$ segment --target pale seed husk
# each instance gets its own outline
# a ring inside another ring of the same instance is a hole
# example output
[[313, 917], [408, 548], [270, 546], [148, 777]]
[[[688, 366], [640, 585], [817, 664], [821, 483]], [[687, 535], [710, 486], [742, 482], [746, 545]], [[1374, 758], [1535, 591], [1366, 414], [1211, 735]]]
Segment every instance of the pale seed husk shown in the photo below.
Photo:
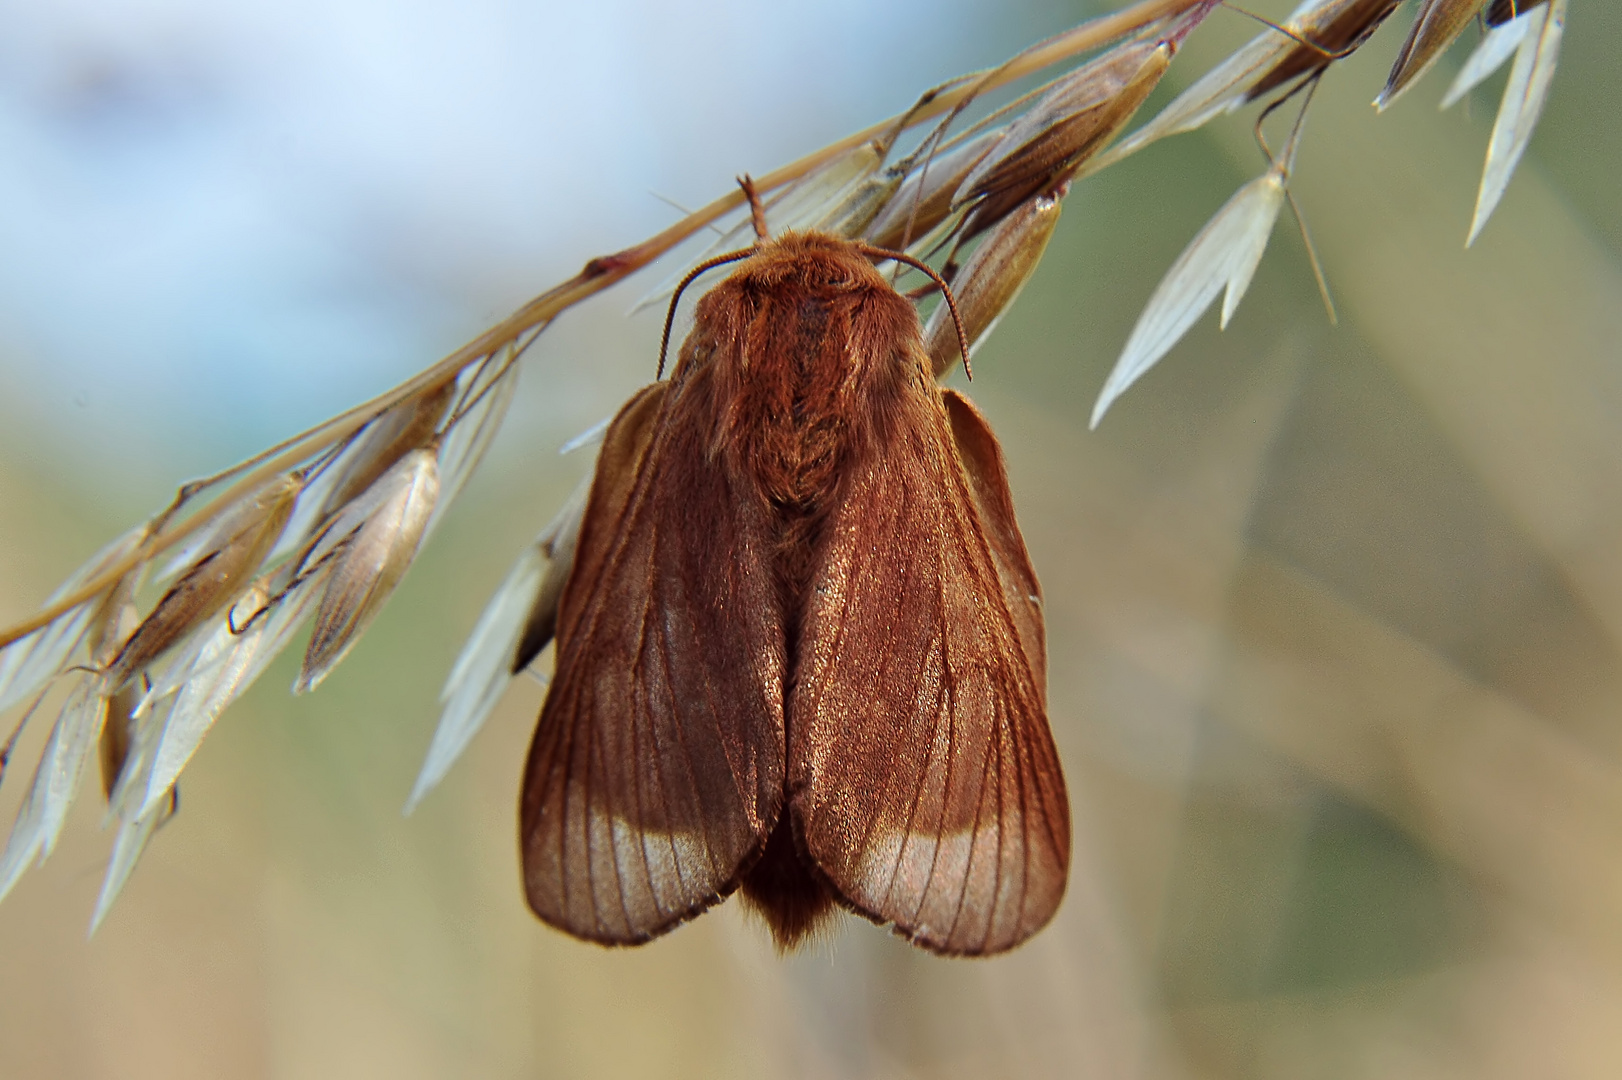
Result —
[[563, 455], [569, 455], [589, 446], [600, 445], [606, 432], [612, 421], [612, 416], [608, 416], [566, 441], [559, 449], [558, 454]]
[[[1083, 176], [1098, 172], [1162, 138], [1198, 129], [1215, 117], [1236, 110], [1270, 90], [1331, 62], [1338, 55], [1359, 47], [1393, 11], [1399, 0], [1304, 0], [1280, 26], [1288, 33], [1267, 29], [1195, 81], [1140, 128], [1088, 161], [1078, 173]], [[1298, 42], [1295, 37], [1320, 46], [1316, 49]]]
[[548, 562], [530, 611], [526, 618], [515, 649], [510, 652], [510, 670], [515, 674], [526, 668], [554, 637], [561, 594], [573, 567], [577, 543], [590, 487], [589, 480], [583, 481], [536, 540], [537, 547]]
[[439, 496], [438, 446], [409, 452], [384, 474], [362, 501], [371, 504], [357, 525], [341, 538], [294, 692], [313, 690], [343, 658], [386, 601], [413, 561]]
[[1096, 427], [1110, 406], [1177, 343], [1220, 293], [1226, 293], [1220, 321], [1224, 328], [1248, 287], [1284, 203], [1286, 173], [1280, 166], [1242, 187], [1210, 220], [1173, 264], [1146, 305], [1095, 403], [1089, 426]]
[[360, 433], [355, 443], [341, 460], [341, 472], [323, 503], [316, 520], [324, 520], [358, 497], [408, 452], [426, 446], [434, 437], [456, 391], [456, 380], [452, 379], [398, 404], [371, 421]]
[[156, 830], [178, 811], [178, 793], [172, 788], [166, 795], [164, 803], [155, 810], [131, 820], [120, 820], [112, 851], [88, 931], [92, 936], [102, 924]]
[[867, 241], [877, 247], [894, 250], [913, 243], [929, 233], [950, 214], [954, 197], [963, 180], [1002, 136], [1002, 129], [994, 129], [980, 134], [933, 158], [927, 158], [911, 171], [865, 232]]
[[861, 236], [891, 199], [903, 182], [903, 174], [893, 169], [870, 176], [852, 188], [820, 217], [811, 222], [810, 229], [845, 238]]
[[165, 797], [225, 707], [247, 687], [249, 671], [265, 663], [260, 654], [267, 641], [275, 579], [283, 575], [275, 571], [257, 580], [226, 614], [220, 616], [180, 682], [167, 692], [168, 707], [151, 716], [145, 724], [157, 733], [148, 739], [150, 752], [144, 778], [121, 807], [121, 816], [127, 821], [149, 814], [154, 804]]
[[[476, 391], [482, 396], [464, 414], [452, 422], [443, 436], [437, 459], [439, 486], [435, 505], [426, 529], [431, 533], [442, 516], [454, 502], [462, 488], [477, 468], [499, 430], [516, 393], [520, 365], [509, 360], [504, 366], [497, 366], [489, 376], [489, 381]], [[486, 363], [496, 363], [496, 357]]]
[[1163, 76], [1176, 49], [1169, 41], [1143, 40], [1121, 45], [1058, 81], [1054, 88], [1007, 128], [1001, 138], [963, 180], [953, 199], [954, 206], [975, 205], [958, 236], [964, 241], [995, 224], [1031, 196], [1057, 188], [1093, 154], [1102, 148], [1129, 120]]
[[234, 601], [275, 546], [292, 512], [303, 481], [288, 473], [268, 483], [232, 513], [216, 533], [216, 541], [164, 595], [108, 668], [111, 685], [116, 689], [213, 616]]
[[1440, 109], [1449, 109], [1493, 74], [1516, 53], [1525, 36], [1528, 20], [1516, 20], [1490, 29], [1461, 68], [1440, 103]]
[[458, 656], [440, 696], [444, 708], [404, 812], [409, 813], [441, 781], [483, 725], [513, 679], [550, 642], [556, 623], [558, 600], [572, 564], [582, 516], [592, 481], [587, 478], [515, 563], [486, 606]]
[[287, 646], [315, 609], [331, 569], [330, 562], [296, 580], [290, 577], [291, 566], [283, 566], [259, 581], [233, 607], [233, 622], [239, 631], [235, 643], [192, 680], [179, 687], [162, 718], [147, 722], [150, 728], [158, 731], [151, 769], [143, 775], [141, 784], [125, 795], [114, 795], [126, 819], [145, 815], [169, 793], [174, 782], [225, 708], [243, 694]]
[[0, 900], [8, 894], [31, 863], [44, 860], [55, 847], [88, 759], [97, 743], [107, 714], [108, 701], [103, 676], [88, 672], [79, 673], [54, 724], [0, 860]]
[[1383, 111], [1435, 63], [1483, 7], [1487, 0], [1423, 0], [1409, 35], [1401, 49], [1391, 71], [1386, 85], [1375, 102], [1376, 108]]
[[[1063, 191], [1030, 199], [1006, 217], [987, 236], [957, 274], [953, 284], [954, 297], [972, 353], [1010, 307], [1040, 261], [1060, 216]], [[925, 345], [937, 380], [960, 359], [960, 344], [956, 326], [946, 303], [936, 307], [925, 329]]]
[[1237, 108], [1246, 100], [1249, 90], [1294, 45], [1289, 38], [1274, 31], [1260, 35], [1203, 75], [1146, 123], [1104, 151], [1090, 158], [1077, 172], [1082, 177], [1098, 172], [1161, 138], [1197, 129], [1218, 115]]
[[1491, 137], [1467, 244], [1473, 244], [1498, 204], [1530, 140], [1545, 103], [1558, 61], [1568, 0], [1555, 0], [1526, 14], [1525, 28], [1504, 92]]
[[104, 880], [90, 924], [90, 934], [94, 933], [106, 916], [156, 829], [178, 810], [178, 795], [172, 787], [158, 804], [145, 813], [137, 813], [132, 806], [133, 796], [144, 788], [150, 777], [154, 748], [161, 726], [151, 722], [135, 726], [119, 779], [109, 799], [118, 827]]
[[1324, 4], [1303, 16], [1293, 30], [1310, 45], [1297, 43], [1265, 72], [1245, 94], [1243, 101], [1254, 100], [1302, 75], [1324, 68], [1359, 48], [1399, 6], [1400, 0], [1343, 0], [1338, 3]]
[[[64, 668], [81, 644], [88, 644], [88, 653], [93, 657], [100, 651], [109, 613], [119, 610], [113, 594], [133, 590], [139, 574], [129, 574], [100, 597], [86, 601], [0, 651], [0, 713], [33, 695], [45, 682]], [[97, 553], [74, 573], [47, 599], [47, 607], [93, 580], [136, 549], [150, 534], [150, 522], [133, 528]]]

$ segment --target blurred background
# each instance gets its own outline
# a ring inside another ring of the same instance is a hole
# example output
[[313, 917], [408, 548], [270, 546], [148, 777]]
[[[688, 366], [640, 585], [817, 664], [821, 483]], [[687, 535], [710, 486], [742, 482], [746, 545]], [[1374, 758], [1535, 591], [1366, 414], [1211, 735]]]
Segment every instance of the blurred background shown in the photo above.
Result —
[[[542, 690], [521, 681], [445, 784], [408, 820], [399, 814], [434, 725], [439, 684], [489, 593], [591, 463], [556, 451], [653, 376], [659, 314], [624, 315], [659, 270], [564, 316], [538, 343], [493, 454], [366, 640], [316, 695], [290, 698], [291, 655], [226, 715], [183, 778], [181, 803], [94, 940], [84, 938], [110, 840], [88, 783], [57, 854], [0, 906], [0, 1077], [1612, 1077], [1622, 1073], [1622, 169], [1622, 7], [1574, 0], [1550, 106], [1500, 210], [1472, 251], [1462, 246], [1502, 76], [1446, 115], [1435, 106], [1476, 33], [1384, 116], [1369, 108], [1411, 17], [1411, 4], [1318, 93], [1295, 180], [1341, 310], [1328, 327], [1300, 241], [1285, 221], [1230, 329], [1209, 317], [1088, 434], [1090, 406], [1154, 283], [1212, 212], [1264, 165], [1243, 117], [1155, 146], [1076, 189], [1040, 273], [976, 359], [972, 394], [1003, 439], [1023, 528], [1048, 596], [1051, 722], [1067, 769], [1077, 836], [1069, 895], [1054, 924], [1012, 956], [980, 962], [936, 960], [854, 918], [801, 955], [781, 960], [733, 902], [641, 950], [606, 952], [545, 929], [523, 906], [514, 843], [517, 783]], [[394, 384], [597, 255], [634, 242], [731, 186], [908, 105], [920, 90], [1097, 12], [1064, 0], [559, 5], [507, 2], [4, 0], [0, 19], [0, 622], [21, 618], [100, 544], [167, 501], [180, 480], [212, 471]], [[1243, 16], [1218, 11], [1190, 42], [1167, 82], [1184, 84], [1257, 31]], [[12, 818], [46, 728], [36, 724], [0, 790], [0, 823]]]

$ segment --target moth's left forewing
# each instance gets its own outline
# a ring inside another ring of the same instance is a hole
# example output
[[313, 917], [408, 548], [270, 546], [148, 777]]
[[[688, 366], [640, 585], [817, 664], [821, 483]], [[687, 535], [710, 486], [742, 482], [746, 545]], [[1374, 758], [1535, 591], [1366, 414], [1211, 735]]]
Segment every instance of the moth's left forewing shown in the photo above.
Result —
[[759, 506], [736, 496], [731, 478], [714, 466], [706, 450], [716, 410], [703, 374], [680, 384], [657, 384], [628, 403], [609, 428], [583, 521], [574, 566], [560, 602], [556, 670], [532, 740], [520, 801], [520, 844], [527, 898], [538, 917], [578, 937], [611, 945], [644, 942], [705, 910], [737, 887], [743, 869], [759, 855], [781, 811], [785, 751], [782, 718], [783, 630], [767, 561], [769, 542]]
[[979, 415], [961, 399], [944, 399], [932, 385], [909, 383], [870, 407], [886, 416], [886, 437], [851, 462], [840, 500], [825, 528], [807, 607], [788, 719], [790, 804], [801, 846], [827, 881], [852, 908], [941, 953], [983, 955], [1013, 948], [1047, 923], [1062, 896], [1069, 863], [1069, 819], [1062, 775], [1046, 721], [1041, 616], [1035, 581], [1013, 518], [999, 451]]

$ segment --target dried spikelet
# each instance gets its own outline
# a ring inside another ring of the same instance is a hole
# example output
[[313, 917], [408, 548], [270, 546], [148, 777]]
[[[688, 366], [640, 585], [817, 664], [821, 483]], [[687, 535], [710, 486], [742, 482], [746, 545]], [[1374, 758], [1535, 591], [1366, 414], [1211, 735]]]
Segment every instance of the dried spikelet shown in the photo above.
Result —
[[1003, 135], [1001, 128], [981, 133], [935, 157], [926, 157], [906, 178], [867, 229], [866, 240], [877, 247], [894, 250], [917, 241], [928, 234], [950, 215], [955, 194], [968, 174]]
[[[1037, 196], [1019, 207], [990, 232], [956, 276], [953, 291], [971, 354], [1012, 304], [1038, 264], [1059, 220], [1063, 190], [1050, 195]], [[923, 334], [936, 378], [940, 378], [959, 358], [959, 341], [955, 325], [945, 304], [940, 304], [932, 314]]]
[[1170, 40], [1145, 40], [1123, 44], [1066, 76], [1003, 133], [1002, 137], [969, 172], [953, 197], [955, 208], [975, 203], [958, 236], [965, 241], [995, 224], [1030, 197], [1055, 188], [1124, 126], [1164, 75], [1177, 46]]
[[1434, 64], [1484, 6], [1486, 0], [1423, 0], [1413, 26], [1394, 64], [1385, 87], [1375, 101], [1376, 108], [1383, 111]]
[[298, 694], [315, 688], [343, 658], [386, 601], [414, 559], [439, 495], [438, 445], [409, 452], [375, 483], [363, 499], [339, 518], [340, 527], [352, 512], [358, 523], [340, 539], [330, 578], [317, 612], [315, 626], [294, 691]]
[[1317, 9], [1302, 14], [1296, 26], [1290, 27], [1305, 44], [1298, 42], [1266, 70], [1243, 97], [1245, 102], [1252, 101], [1300, 77], [1323, 69], [1333, 62], [1349, 55], [1362, 45], [1396, 9], [1401, 0], [1345, 0], [1340, 3], [1318, 5]]
[[[272, 598], [272, 574], [257, 579], [230, 608], [194, 634], [187, 647], [174, 650], [152, 677], [152, 684], [131, 713], [150, 746], [164, 748], [172, 767], [156, 792], [161, 795], [173, 782], [224, 707], [242, 688], [241, 677], [262, 638], [266, 611]], [[150, 781], [129, 797], [137, 801], [120, 809], [126, 820], [144, 809], [155, 796], [148, 788]]]
[[1203, 0], [1166, 24], [1160, 34], [1121, 44], [1058, 80], [1049, 91], [1007, 128], [1002, 137], [969, 173], [954, 196], [954, 207], [974, 205], [959, 232], [959, 244], [991, 226], [1032, 195], [1054, 190], [1067, 181], [1123, 128], [1162, 78], [1184, 37], [1202, 22], [1219, 0]]
[[325, 468], [316, 470], [304, 489], [280, 541], [267, 562], [275, 562], [305, 547], [325, 523], [361, 494], [405, 453], [423, 446], [433, 439], [457, 391], [457, 379], [449, 379], [425, 388], [377, 416], [348, 441]]
[[512, 679], [509, 660], [543, 579], [545, 560], [537, 545], [530, 545], [513, 566], [480, 617], [463, 648], [441, 693], [441, 716], [413, 789], [403, 809], [408, 815], [444, 777], [489, 716]]
[[54, 847], [86, 764], [99, 736], [108, 705], [102, 677], [86, 673], [79, 673], [51, 732], [0, 861], [0, 899], [4, 899], [36, 857], [42, 863]]
[[150, 776], [154, 745], [162, 725], [150, 723], [132, 725], [130, 742], [115, 786], [109, 794], [109, 804], [118, 826], [108, 866], [90, 923], [90, 934], [94, 933], [104, 919], [154, 832], [178, 810], [178, 793], [171, 787], [150, 811], [137, 814], [133, 809], [133, 800], [145, 787]]
[[407, 453], [425, 446], [432, 440], [451, 402], [456, 389], [456, 380], [449, 380], [386, 411], [363, 429], [350, 451], [344, 455], [340, 472], [322, 506], [317, 520], [330, 516], [358, 497]]
[[581, 483], [548, 525], [537, 537], [535, 546], [548, 562], [546, 573], [524, 622], [522, 633], [513, 649], [508, 652], [510, 671], [515, 674], [527, 667], [551, 641], [555, 633], [559, 602], [563, 588], [572, 570], [584, 511], [590, 488], [589, 480]]
[[[769, 199], [766, 204], [768, 222], [773, 233], [806, 227], [829, 216], [834, 209], [848, 203], [852, 195], [862, 189], [870, 178], [881, 168], [888, 153], [888, 146], [881, 142], [870, 141], [848, 151], [785, 190], [780, 198]], [[739, 223], [739, 237], [752, 237], [752, 226], [747, 220]]]
[[493, 358], [475, 372], [468, 385], [471, 401], [447, 425], [438, 456], [439, 494], [426, 530], [431, 534], [441, 516], [452, 504], [481, 461], [498, 431], [516, 392], [519, 369], [514, 354], [509, 354], [503, 362]]
[[[136, 582], [130, 575], [117, 587], [62, 614], [48, 624], [19, 639], [0, 651], [0, 712], [30, 697], [49, 679], [64, 668], [93, 629], [105, 625], [104, 616], [115, 609], [112, 593], [126, 589], [133, 592]], [[150, 523], [132, 529], [102, 549], [64, 582], [45, 603], [47, 608], [99, 576], [138, 548], [150, 535]], [[90, 653], [96, 652], [100, 642], [90, 644]]]
[[1546, 4], [1535, 8], [1524, 16], [1526, 26], [1504, 93], [1488, 148], [1487, 158], [1466, 246], [1473, 243], [1492, 214], [1529, 142], [1545, 103], [1557, 64], [1565, 19], [1567, 0], [1551, 0]]
[[1440, 108], [1448, 109], [1496, 72], [1511, 56], [1515, 55], [1526, 35], [1530, 19], [1518, 18], [1492, 28], [1485, 36], [1460, 70], [1441, 101]]
[[559, 449], [559, 455], [568, 455], [586, 447], [600, 444], [612, 420], [611, 416], [603, 419], [565, 442]]
[[883, 172], [871, 175], [854, 187], [810, 224], [812, 229], [847, 238], [861, 236], [890, 201], [904, 180], [904, 170], [888, 169]]
[[[0, 900], [8, 894], [32, 861], [42, 862], [54, 850], [85, 769], [100, 740], [109, 710], [108, 677], [100, 671], [85, 669], [78, 672], [49, 735], [30, 786], [0, 859]], [[95, 620], [100, 624], [90, 630], [99, 646], [89, 659], [103, 668], [124, 644], [138, 622], [134, 609], [127, 604], [114, 608], [103, 605]]]
[[303, 481], [294, 474], [286, 474], [267, 483], [235, 509], [215, 533], [215, 542], [159, 601], [109, 667], [109, 680], [115, 690], [237, 597], [274, 547], [290, 516]]
[[404, 812], [408, 814], [440, 782], [483, 725], [513, 679], [550, 641], [556, 622], [558, 599], [573, 562], [574, 550], [591, 481], [589, 477], [579, 485], [555, 517], [525, 550], [493, 595], [462, 648], [440, 695], [444, 709]]
[[1246, 184], [1219, 210], [1173, 264], [1147, 304], [1095, 403], [1089, 425], [1095, 428], [1113, 402], [1163, 357], [1199, 318], [1219, 293], [1226, 291], [1221, 317], [1223, 329], [1241, 300], [1259, 262], [1285, 199], [1286, 168], [1277, 164], [1264, 175]]
[[[1267, 30], [1202, 76], [1145, 124], [1090, 161], [1079, 171], [1082, 176], [1094, 174], [1163, 137], [1195, 130], [1217, 116], [1237, 110], [1263, 93], [1353, 50], [1379, 27], [1395, 8], [1399, 0], [1305, 0], [1280, 26], [1289, 33]], [[1301, 43], [1296, 38], [1321, 46], [1317, 50]]]
[[171, 789], [164, 800], [155, 810], [130, 820], [121, 819], [102, 886], [99, 892], [88, 932], [93, 935], [102, 923], [156, 830], [178, 811], [178, 792]]
[[246, 625], [247, 613], [258, 611], [267, 603], [262, 578], [252, 583], [230, 608], [202, 623], [148, 668], [142, 681], [144, 688], [132, 713], [134, 719], [143, 720], [221, 662], [241, 636], [240, 628]]
[[[100, 743], [100, 763], [104, 797], [111, 802], [114, 789], [123, 771], [136, 723], [134, 713], [140, 694], [136, 684], [132, 683], [115, 692], [109, 701], [108, 719], [103, 728]], [[139, 622], [139, 614], [134, 605], [127, 602], [121, 606], [115, 625], [116, 641], [125, 641], [132, 635]], [[109, 655], [115, 652], [102, 641], [97, 650]]]
[[333, 564], [329, 561], [295, 578], [292, 566], [284, 566], [255, 582], [226, 616], [221, 616], [213, 632], [217, 647], [209, 651], [210, 660], [192, 672], [192, 677], [177, 687], [160, 716], [156, 711], [140, 730], [155, 732], [150, 770], [125, 799], [114, 799], [125, 807], [125, 819], [147, 816], [164, 798], [224, 709], [246, 691], [289, 643], [314, 610]]

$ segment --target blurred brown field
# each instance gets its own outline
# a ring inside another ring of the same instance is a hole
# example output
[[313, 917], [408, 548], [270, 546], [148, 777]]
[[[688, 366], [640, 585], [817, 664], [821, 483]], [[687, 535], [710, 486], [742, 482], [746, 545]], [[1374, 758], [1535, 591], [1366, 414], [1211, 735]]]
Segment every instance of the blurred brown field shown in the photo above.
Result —
[[[629, 291], [565, 318], [541, 340], [501, 446], [354, 657], [314, 696], [290, 698], [291, 656], [227, 714], [182, 780], [182, 813], [159, 834], [103, 929], [84, 940], [108, 843], [96, 797], [80, 798], [60, 850], [0, 907], [0, 1077], [670, 1077], [1592, 1078], [1622, 1076], [1622, 261], [1620, 7], [1575, 0], [1551, 106], [1502, 206], [1473, 250], [1461, 249], [1501, 76], [1455, 113], [1434, 110], [1452, 69], [1434, 73], [1384, 116], [1367, 107], [1403, 33], [1394, 26], [1324, 83], [1308, 125], [1296, 182], [1341, 313], [1328, 327], [1300, 243], [1283, 222], [1243, 307], [1224, 334], [1211, 314], [1089, 434], [1091, 402], [1157, 278], [1212, 211], [1264, 165], [1241, 117], [1154, 147], [1077, 188], [1040, 272], [977, 360], [971, 393], [1005, 443], [1019, 516], [1047, 595], [1051, 719], [1067, 770], [1077, 834], [1069, 893], [1055, 923], [1015, 954], [988, 961], [937, 960], [851, 917], [803, 954], [783, 959], [733, 902], [640, 950], [604, 951], [545, 929], [523, 906], [514, 840], [517, 781], [542, 690], [520, 683], [445, 783], [410, 819], [398, 813], [433, 728], [438, 685], [491, 588], [590, 463], [555, 455], [558, 442], [606, 414], [652, 373], [655, 327], [621, 317]], [[22, 618], [84, 556], [146, 509], [84, 475], [64, 475], [0, 432], [0, 619]], [[1185, 82], [1255, 31], [1237, 16], [1212, 22], [1172, 71]], [[44, 732], [39, 724], [0, 787], [0, 814], [9, 823]]]

